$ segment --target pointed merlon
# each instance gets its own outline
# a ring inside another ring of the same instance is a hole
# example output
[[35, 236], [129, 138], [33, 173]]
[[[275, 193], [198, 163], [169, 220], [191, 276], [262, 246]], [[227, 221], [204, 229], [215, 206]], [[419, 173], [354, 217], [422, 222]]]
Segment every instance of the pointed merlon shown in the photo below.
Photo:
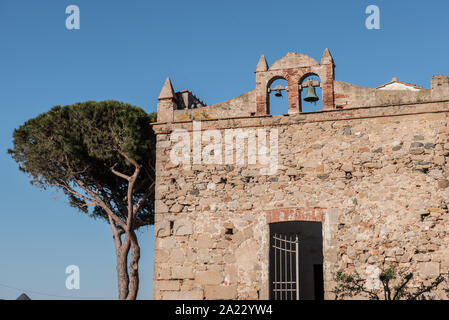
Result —
[[158, 97], [158, 100], [169, 99], [174, 99], [175, 95], [171, 82], [169, 77], [167, 77], [165, 81], [161, 91]]
[[263, 72], [268, 70], [268, 65], [264, 55], [261, 55], [261, 56], [258, 63], [256, 68], [256, 72]]
[[326, 48], [322, 56], [321, 60], [321, 64], [327, 64], [332, 63], [334, 62], [331, 54], [328, 48]]

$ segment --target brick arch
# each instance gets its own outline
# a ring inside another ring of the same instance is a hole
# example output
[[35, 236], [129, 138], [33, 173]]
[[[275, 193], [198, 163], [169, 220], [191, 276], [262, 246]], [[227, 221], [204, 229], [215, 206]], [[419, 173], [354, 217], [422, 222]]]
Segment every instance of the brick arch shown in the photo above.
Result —
[[267, 89], [271, 87], [274, 82], [278, 80], [284, 80], [288, 82], [288, 77], [284, 77], [283, 75], [278, 75], [274, 76], [267, 81]]
[[263, 75], [256, 76], [256, 86], [257, 92], [256, 94], [257, 112], [258, 115], [266, 115], [270, 113], [269, 98], [268, 90], [273, 82], [280, 79], [283, 79], [287, 81], [289, 90], [288, 95], [288, 104], [289, 106], [288, 113], [299, 113], [298, 92], [299, 89], [298, 84], [298, 76], [297, 72], [290, 69], [286, 70], [276, 70], [264, 72], [263, 71]]
[[290, 110], [290, 83], [292, 82], [291, 77], [290, 77], [287, 75], [275, 75], [267, 81], [267, 86], [266, 84], [267, 92], [267, 114], [271, 114], [270, 104], [271, 100], [270, 102], [271, 97], [269, 93], [268, 94], [268, 89], [271, 88], [271, 87], [275, 81], [279, 80], [283, 80], [287, 82], [288, 90], [288, 105]]
[[327, 208], [315, 207], [293, 207], [291, 208], [280, 208], [265, 210], [266, 220], [268, 224], [281, 222], [296, 221], [301, 221], [324, 222], [325, 220], [326, 212]]
[[[315, 76], [319, 78], [319, 79], [322, 84], [321, 75], [315, 72], [307, 72], [303, 74], [302, 74], [298, 81], [298, 87], [300, 88], [301, 86], [307, 78], [311, 76]], [[302, 88], [298, 93], [299, 106], [301, 111], [302, 111]], [[324, 91], [322, 91], [321, 94], [321, 99], [323, 99], [324, 95]], [[324, 101], [323, 103], [323, 110], [324, 108]]]
[[315, 76], [320, 78], [320, 82], [322, 77], [321, 78], [320, 74], [313, 72], [307, 72], [302, 75], [301, 76], [298, 82], [298, 84], [302, 84], [306, 78], [311, 76]]
[[299, 85], [304, 78], [311, 74], [315, 74], [319, 77], [322, 84], [323, 110], [329, 110], [334, 109], [334, 63], [328, 63], [324, 64], [318, 64], [309, 66], [288, 68], [284, 69], [269, 69], [265, 71], [256, 71], [256, 115], [265, 115], [269, 114], [269, 104], [268, 89], [272, 82], [280, 78], [284, 79], [288, 82], [289, 90], [289, 114], [298, 113], [302, 111], [299, 99]]

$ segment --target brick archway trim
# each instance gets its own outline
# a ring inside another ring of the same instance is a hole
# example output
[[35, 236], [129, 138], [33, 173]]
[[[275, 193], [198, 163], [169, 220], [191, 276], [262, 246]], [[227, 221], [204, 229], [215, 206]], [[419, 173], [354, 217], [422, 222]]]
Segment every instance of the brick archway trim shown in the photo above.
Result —
[[325, 213], [328, 208], [314, 207], [292, 207], [290, 208], [280, 208], [265, 210], [266, 218], [268, 224], [280, 222], [295, 221], [305, 221], [324, 222], [325, 218]]

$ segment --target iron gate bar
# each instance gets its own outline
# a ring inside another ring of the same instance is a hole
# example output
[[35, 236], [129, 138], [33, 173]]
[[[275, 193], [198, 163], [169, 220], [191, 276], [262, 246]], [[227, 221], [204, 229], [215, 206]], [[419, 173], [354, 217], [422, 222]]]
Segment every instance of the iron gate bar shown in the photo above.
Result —
[[[277, 252], [278, 251], [274, 250], [275, 258], [275, 265], [274, 263], [275, 271], [275, 280], [276, 282], [274, 283], [273, 283], [275, 291], [275, 300], [277, 300], [277, 284], [276, 286], [277, 279]], [[276, 233], [274, 236], [274, 247], [276, 247]]]
[[299, 240], [297, 234], [295, 237], [296, 261], [296, 296], [296, 300], [299, 300]]
[[[289, 256], [290, 266], [290, 279], [293, 279], [292, 266], [292, 261], [293, 259], [292, 254], [291, 252]], [[290, 290], [289, 291], [289, 299], [292, 300], [293, 300], [293, 292]], [[292, 244], [290, 241], [289, 246], [290, 251], [292, 248]], [[291, 284], [290, 283], [289, 289], [292, 289], [293, 288]], [[290, 235], [290, 239], [291, 241], [291, 237]]]
[[[272, 238], [274, 243], [272, 246], [274, 249], [274, 281], [272, 282], [273, 288], [274, 298], [282, 300], [295, 299], [299, 300], [299, 240], [297, 235], [291, 235], [289, 236], [275, 233]], [[293, 265], [295, 265], [295, 273], [293, 273]]]
[[[288, 277], [287, 259], [288, 254], [286, 253], [290, 252], [287, 250], [287, 235], [284, 235], [284, 245], [285, 249], [284, 256], [284, 264], [285, 274], [284, 278], [285, 282], [285, 289], [287, 290], [288, 288], [288, 283], [287, 285]], [[285, 292], [285, 300], [289, 299], [288, 298], [287, 293], [288, 295], [288, 291], [283, 291]]]

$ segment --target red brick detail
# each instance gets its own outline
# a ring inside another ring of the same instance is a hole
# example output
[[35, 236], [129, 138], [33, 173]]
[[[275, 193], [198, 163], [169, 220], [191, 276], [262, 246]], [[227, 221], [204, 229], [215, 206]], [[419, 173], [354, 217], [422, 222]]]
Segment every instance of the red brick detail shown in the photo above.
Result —
[[327, 65], [325, 65], [326, 73], [325, 71], [325, 76], [321, 79], [322, 83], [322, 90], [323, 106], [323, 110], [331, 110], [335, 108], [334, 99], [334, 69], [333, 71], [334, 66], [331, 64]]
[[295, 78], [295, 81], [289, 81], [288, 83], [289, 93], [288, 91], [289, 107], [289, 113], [296, 113], [301, 111], [299, 105], [299, 86]]
[[297, 207], [295, 208], [281, 208], [269, 210], [265, 211], [266, 215], [266, 219], [268, 224], [273, 223], [291, 221], [307, 221], [324, 222], [325, 216], [325, 212], [328, 208], [310, 207]]

